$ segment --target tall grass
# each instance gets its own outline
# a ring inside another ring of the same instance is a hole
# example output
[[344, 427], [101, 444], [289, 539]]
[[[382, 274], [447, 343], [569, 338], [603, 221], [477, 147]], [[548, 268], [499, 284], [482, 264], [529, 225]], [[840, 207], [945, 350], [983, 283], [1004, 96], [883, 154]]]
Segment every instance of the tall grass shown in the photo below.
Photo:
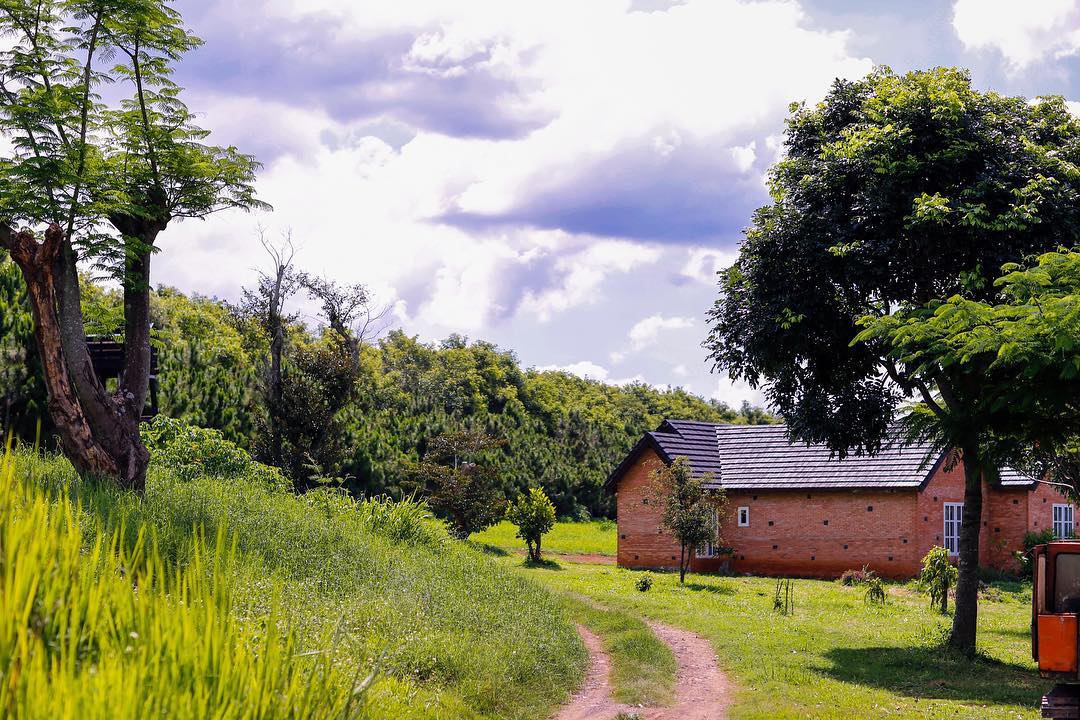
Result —
[[269, 612], [258, 622], [244, 621], [233, 613], [230, 581], [235, 555], [222, 530], [211, 543], [193, 536], [184, 566], [165, 561], [145, 526], [137, 528], [130, 544], [122, 542], [123, 530], [108, 530], [84, 514], [63, 494], [53, 497], [16, 477], [14, 459], [6, 453], [0, 461], [0, 710], [5, 717], [65, 719], [173, 717], [182, 718], [341, 718], [360, 713], [359, 704], [350, 702], [351, 679], [325, 657], [297, 654], [297, 637], [272, 597]]
[[[290, 634], [293, 654], [329, 664], [320, 682], [335, 684], [322, 706], [334, 707], [333, 697], [349, 697], [357, 678], [378, 667], [378, 675], [363, 696], [365, 718], [542, 718], [564, 698], [582, 675], [586, 658], [563, 607], [546, 590], [450, 538], [419, 503], [380, 500], [358, 501], [327, 490], [298, 497], [257, 479], [180, 474], [154, 467], [142, 499], [102, 485], [78, 483], [64, 460], [19, 451], [17, 461], [20, 472], [56, 498], [68, 493], [81, 509], [71, 512], [99, 524], [119, 550], [131, 554], [140, 544], [140, 527], [150, 528], [164, 562], [193, 573], [211, 574], [207, 553], [194, 540], [200, 529], [226, 527], [235, 542], [235, 554], [219, 573], [231, 594], [228, 614], [245, 627], [284, 626]], [[81, 525], [86, 547], [94, 544], [93, 522]]]

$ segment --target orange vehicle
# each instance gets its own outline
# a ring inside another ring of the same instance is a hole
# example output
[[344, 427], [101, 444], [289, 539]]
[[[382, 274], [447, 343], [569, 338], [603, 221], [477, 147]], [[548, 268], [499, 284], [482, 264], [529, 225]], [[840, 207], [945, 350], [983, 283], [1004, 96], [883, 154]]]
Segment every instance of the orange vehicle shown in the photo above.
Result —
[[1078, 656], [1078, 617], [1080, 613], [1080, 541], [1056, 541], [1033, 548], [1032, 637], [1032, 654], [1043, 677], [1058, 679], [1065, 683], [1055, 687], [1042, 701], [1042, 717], [1068, 720], [1080, 720], [1080, 673]]

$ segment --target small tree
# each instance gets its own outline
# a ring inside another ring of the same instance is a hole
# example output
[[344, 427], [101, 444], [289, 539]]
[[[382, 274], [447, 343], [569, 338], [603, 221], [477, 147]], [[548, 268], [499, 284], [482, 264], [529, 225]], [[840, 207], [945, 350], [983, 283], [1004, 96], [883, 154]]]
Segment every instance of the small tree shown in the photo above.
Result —
[[480, 455], [503, 445], [504, 441], [482, 433], [470, 432], [456, 432], [439, 435], [430, 442], [424, 461], [414, 466], [421, 491], [428, 495], [428, 502], [434, 511], [446, 519], [451, 534], [460, 539], [464, 539], [495, 524], [505, 515], [506, 502], [499, 485], [499, 474], [496, 468], [481, 461]]
[[940, 613], [945, 614], [947, 610], [949, 588], [957, 582], [958, 570], [950, 561], [947, 549], [936, 545], [926, 555], [922, 561], [923, 566], [919, 581], [920, 587], [930, 595], [930, 605], [939, 604]]
[[527, 493], [518, 497], [510, 506], [505, 517], [518, 528], [517, 536], [526, 542], [530, 561], [541, 562], [541, 537], [552, 529], [556, 520], [555, 507], [544, 491], [538, 488], [530, 488]]
[[718, 517], [726, 505], [726, 498], [722, 490], [712, 490], [705, 487], [709, 476], [694, 477], [686, 458], [678, 457], [673, 463], [659, 467], [653, 473], [653, 493], [661, 506], [661, 528], [671, 533], [680, 546], [680, 559], [679, 563], [680, 583], [684, 582], [694, 549], [709, 543], [720, 544]]

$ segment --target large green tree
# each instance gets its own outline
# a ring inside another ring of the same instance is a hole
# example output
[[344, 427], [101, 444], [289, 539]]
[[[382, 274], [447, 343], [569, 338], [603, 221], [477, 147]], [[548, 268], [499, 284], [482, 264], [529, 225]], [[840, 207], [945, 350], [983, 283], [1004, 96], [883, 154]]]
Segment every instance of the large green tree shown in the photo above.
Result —
[[[64, 452], [81, 475], [112, 475], [128, 488], [142, 489], [149, 455], [139, 436], [139, 423], [146, 400], [150, 367], [150, 264], [158, 235], [179, 218], [200, 218], [223, 208], [258, 206], [252, 187], [257, 162], [233, 149], [203, 144], [207, 132], [196, 126], [171, 77], [174, 64], [200, 41], [185, 28], [179, 15], [162, 0], [9, 0], [0, 6], [0, 131], [12, 145], [0, 158], [0, 242], [22, 271], [30, 302], [50, 414]], [[108, 393], [93, 371], [83, 329], [78, 261], [103, 267], [119, 281], [123, 295], [124, 370], [117, 391]], [[110, 103], [97, 91], [108, 84]]]
[[[1000, 292], [994, 299], [978, 300], [960, 294], [922, 306], [903, 307], [888, 316], [864, 318], [860, 341], [878, 341], [892, 348], [895, 359], [913, 368], [931, 365], [979, 376], [982, 387], [976, 411], [990, 430], [985, 451], [999, 462], [1012, 464], [1076, 497], [1080, 496], [1080, 327], [1080, 251], [1046, 252], [1028, 264], [1007, 264], [995, 285]], [[932, 432], [937, 424], [924, 414], [914, 414], [909, 422]]]
[[1027, 99], [974, 90], [967, 72], [948, 68], [899, 76], [881, 68], [859, 82], [838, 81], [818, 106], [794, 105], [786, 130], [785, 155], [770, 171], [771, 204], [756, 211], [736, 264], [723, 275], [720, 296], [711, 312], [711, 332], [707, 343], [716, 366], [763, 388], [772, 405], [786, 418], [793, 439], [825, 443], [840, 454], [879, 451], [904, 407], [914, 404], [921, 417], [930, 417], [938, 446], [956, 448], [964, 464], [966, 491], [960, 538], [959, 577], [950, 647], [967, 652], [975, 646], [982, 480], [996, 478], [996, 466], [987, 453], [994, 429], [981, 409], [985, 378], [967, 368], [933, 362], [906, 363], [883, 336], [856, 341], [862, 318], [889, 316], [900, 309], [960, 295], [985, 301], [995, 297], [994, 279], [1003, 264], [1075, 242], [1080, 234], [1080, 126], [1060, 98]]

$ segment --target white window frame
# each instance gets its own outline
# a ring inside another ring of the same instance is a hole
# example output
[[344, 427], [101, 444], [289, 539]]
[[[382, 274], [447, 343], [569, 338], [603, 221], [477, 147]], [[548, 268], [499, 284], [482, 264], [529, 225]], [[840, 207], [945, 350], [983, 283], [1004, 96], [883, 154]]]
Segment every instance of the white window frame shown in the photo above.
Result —
[[1052, 528], [1056, 539], [1067, 539], [1072, 537], [1075, 533], [1075, 510], [1072, 504], [1057, 503], [1052, 505]]
[[712, 531], [712, 536], [713, 540], [696, 549], [695, 553], [697, 558], [712, 558], [720, 556], [719, 547], [715, 541], [717, 537], [719, 529], [719, 520], [718, 513], [714, 510], [710, 524]]
[[957, 556], [959, 548], [963, 514], [964, 502], [944, 502], [943, 507], [943, 545], [947, 550], [950, 556]]
[[750, 527], [750, 510], [749, 506], [741, 506], [737, 508], [737, 527]]

